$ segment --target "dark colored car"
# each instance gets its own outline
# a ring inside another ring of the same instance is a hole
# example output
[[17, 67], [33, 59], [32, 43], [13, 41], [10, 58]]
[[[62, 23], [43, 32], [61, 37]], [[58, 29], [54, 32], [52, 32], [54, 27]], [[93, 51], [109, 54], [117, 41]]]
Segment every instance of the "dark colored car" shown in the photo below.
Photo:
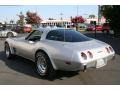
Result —
[[33, 30], [32, 29], [31, 27], [26, 27], [18, 26], [13, 29], [13, 30], [18, 33], [29, 33]]

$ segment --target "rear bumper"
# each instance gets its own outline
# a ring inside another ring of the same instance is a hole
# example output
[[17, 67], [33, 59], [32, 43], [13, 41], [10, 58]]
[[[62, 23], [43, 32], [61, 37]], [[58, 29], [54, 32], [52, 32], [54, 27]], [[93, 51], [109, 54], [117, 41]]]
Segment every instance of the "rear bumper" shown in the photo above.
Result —
[[[81, 64], [80, 70], [86, 70], [87, 68], [97, 68], [96, 65], [97, 64], [97, 60], [94, 60], [94, 61], [89, 62], [86, 64], [83, 63]], [[108, 64], [107, 63], [109, 60], [115, 60], [115, 55], [110, 55], [110, 56], [104, 58], [100, 58], [103, 59], [104, 62], [105, 64], [103, 66], [101, 66], [102, 67]], [[100, 68], [99, 66], [98, 68]], [[99, 60], [99, 59], [98, 59]]]
[[[99, 68], [104, 66], [108, 64], [106, 63], [111, 60], [114, 60], [115, 58], [114, 54], [111, 55], [100, 59], [89, 61], [89, 62], [82, 63], [78, 62], [72, 62], [72, 63], [67, 66], [69, 67], [65, 67], [61, 69], [60, 67], [60, 70], [69, 71], [78, 71], [82, 70], [83, 71], [87, 69], [88, 68]], [[103, 62], [106, 64], [99, 66], [101, 67], [97, 67], [96, 63], [97, 65], [97, 61], [101, 60], [101, 59], [105, 61]]]

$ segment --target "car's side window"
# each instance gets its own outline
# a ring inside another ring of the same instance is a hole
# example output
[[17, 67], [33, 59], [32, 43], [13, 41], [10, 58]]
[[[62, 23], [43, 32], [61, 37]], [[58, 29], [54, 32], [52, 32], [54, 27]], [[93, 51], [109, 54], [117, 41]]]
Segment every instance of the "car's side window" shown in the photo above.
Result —
[[64, 33], [59, 31], [60, 30], [55, 30], [51, 31], [47, 34], [46, 39], [51, 40], [60, 41], [64, 41]]
[[36, 30], [30, 34], [27, 38], [26, 40], [33, 41], [40, 41], [41, 37], [43, 32], [38, 30]]

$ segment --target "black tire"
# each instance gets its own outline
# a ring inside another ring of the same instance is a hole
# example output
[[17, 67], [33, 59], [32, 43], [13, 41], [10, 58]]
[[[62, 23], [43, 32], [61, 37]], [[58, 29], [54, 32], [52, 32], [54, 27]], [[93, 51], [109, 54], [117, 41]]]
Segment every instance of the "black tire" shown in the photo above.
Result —
[[54, 76], [55, 72], [55, 71], [51, 63], [49, 58], [46, 54], [46, 53], [40, 51], [36, 53], [36, 65], [37, 73], [43, 78], [52, 78]]
[[7, 33], [7, 38], [12, 37], [14, 36], [12, 32], [8, 32], [10, 33]]
[[11, 59], [12, 57], [11, 51], [8, 43], [5, 43], [5, 49], [4, 47], [5, 54], [7, 59]]

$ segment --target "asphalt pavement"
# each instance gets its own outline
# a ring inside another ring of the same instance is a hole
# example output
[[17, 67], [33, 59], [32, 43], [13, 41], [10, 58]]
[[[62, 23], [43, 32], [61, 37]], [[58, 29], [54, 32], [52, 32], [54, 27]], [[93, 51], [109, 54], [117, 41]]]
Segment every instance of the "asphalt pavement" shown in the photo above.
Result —
[[[40, 85], [94, 85], [98, 84], [107, 85], [111, 85], [115, 84], [119, 85], [120, 83], [120, 39], [118, 38], [114, 38], [110, 36], [104, 35], [101, 33], [97, 33], [96, 38], [105, 42], [109, 43], [114, 48], [116, 52], [116, 56], [115, 60], [113, 60], [109, 61], [107, 65], [103, 67], [98, 69], [92, 68], [87, 69], [87, 71], [85, 72], [81, 72], [75, 73], [77, 72], [72, 72], [58, 71], [52, 80], [40, 78], [38, 74], [37, 74], [35, 70], [35, 66], [34, 63], [24, 58], [17, 56], [10, 60], [6, 59], [4, 52], [4, 43], [5, 37], [4, 39], [0, 39], [0, 84], [3, 85], [31, 85], [35, 84]], [[94, 33], [87, 32], [83, 33], [93, 38], [95, 38], [94, 35]], [[18, 36], [22, 36], [24, 35], [20, 35]]]

